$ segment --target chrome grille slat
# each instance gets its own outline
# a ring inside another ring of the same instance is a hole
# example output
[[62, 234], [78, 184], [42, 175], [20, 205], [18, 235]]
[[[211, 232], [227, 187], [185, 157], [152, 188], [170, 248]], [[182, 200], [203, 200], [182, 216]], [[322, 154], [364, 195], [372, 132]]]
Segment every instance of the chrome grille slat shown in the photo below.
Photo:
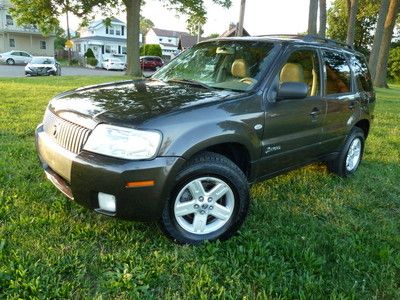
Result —
[[73, 123], [67, 120], [61, 118], [52, 113], [51, 111], [47, 110], [43, 122], [44, 130], [49, 137], [62, 147], [72, 152], [77, 154], [81, 151], [89, 136], [91, 132], [91, 129]]

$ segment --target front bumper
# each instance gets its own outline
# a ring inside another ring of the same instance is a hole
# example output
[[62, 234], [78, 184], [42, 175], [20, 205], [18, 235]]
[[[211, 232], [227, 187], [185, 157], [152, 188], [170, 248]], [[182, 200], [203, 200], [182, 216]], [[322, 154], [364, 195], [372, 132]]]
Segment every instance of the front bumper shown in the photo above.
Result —
[[[159, 157], [155, 159], [146, 161], [130, 161], [108, 157], [84, 151], [77, 155], [62, 148], [48, 137], [43, 131], [43, 126], [39, 125], [36, 131], [36, 145], [39, 158], [48, 178], [52, 181], [54, 185], [66, 195], [84, 206], [101, 213], [122, 218], [144, 220], [151, 220], [158, 219], [161, 215], [165, 201], [169, 196], [175, 183], [175, 177], [185, 162], [184, 158], [176, 157]], [[116, 213], [110, 213], [99, 210], [98, 197], [98, 192], [114, 195], [116, 199]], [[156, 185], [149, 187], [126, 188], [127, 182], [148, 181], [153, 180]]]

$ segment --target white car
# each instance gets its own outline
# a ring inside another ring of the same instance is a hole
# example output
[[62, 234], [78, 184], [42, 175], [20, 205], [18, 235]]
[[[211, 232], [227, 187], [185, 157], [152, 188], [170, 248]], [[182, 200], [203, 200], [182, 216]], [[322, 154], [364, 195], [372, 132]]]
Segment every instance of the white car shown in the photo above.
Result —
[[125, 68], [125, 63], [122, 61], [116, 58], [107, 58], [109, 59], [105, 59], [102, 63], [102, 68], [106, 69], [107, 70], [124, 70]]
[[2, 53], [0, 55], [0, 62], [5, 63], [9, 65], [21, 64], [25, 64], [29, 63], [32, 59], [32, 55], [26, 52], [22, 51], [8, 51], [10, 52]]

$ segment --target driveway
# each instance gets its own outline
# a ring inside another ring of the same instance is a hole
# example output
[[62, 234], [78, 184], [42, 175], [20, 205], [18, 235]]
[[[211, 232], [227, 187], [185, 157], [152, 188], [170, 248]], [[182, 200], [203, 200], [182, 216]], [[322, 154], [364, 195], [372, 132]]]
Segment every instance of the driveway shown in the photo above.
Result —
[[[124, 71], [108, 71], [101, 69], [92, 69], [77, 67], [62, 67], [62, 75], [65, 76], [124, 76]], [[17, 65], [12, 66], [4, 65], [0, 65], [0, 77], [21, 77], [25, 76], [24, 70], [25, 66]], [[151, 75], [154, 72], [148, 71], [144, 71], [144, 75], [147, 76]]]

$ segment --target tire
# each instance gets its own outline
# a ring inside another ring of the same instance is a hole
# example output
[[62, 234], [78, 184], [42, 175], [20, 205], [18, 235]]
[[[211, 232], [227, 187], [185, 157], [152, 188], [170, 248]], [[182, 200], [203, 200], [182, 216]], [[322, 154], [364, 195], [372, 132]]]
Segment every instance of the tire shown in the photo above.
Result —
[[9, 58], [9, 59], [6, 60], [6, 63], [9, 65], [15, 65], [15, 63], [14, 59]]
[[[226, 240], [236, 233], [242, 224], [247, 214], [249, 205], [249, 185], [246, 177], [237, 165], [223, 155], [210, 152], [203, 152], [190, 160], [176, 177], [176, 183], [170, 197], [165, 204], [159, 226], [168, 237], [181, 244], [200, 244], [205, 241]], [[218, 192], [214, 189], [218, 186]]]
[[365, 140], [365, 136], [363, 130], [357, 127], [354, 127], [346, 139], [343, 145], [337, 158], [333, 160], [328, 162], [328, 167], [329, 171], [341, 177], [348, 177], [356, 172], [362, 160], [364, 150]]

